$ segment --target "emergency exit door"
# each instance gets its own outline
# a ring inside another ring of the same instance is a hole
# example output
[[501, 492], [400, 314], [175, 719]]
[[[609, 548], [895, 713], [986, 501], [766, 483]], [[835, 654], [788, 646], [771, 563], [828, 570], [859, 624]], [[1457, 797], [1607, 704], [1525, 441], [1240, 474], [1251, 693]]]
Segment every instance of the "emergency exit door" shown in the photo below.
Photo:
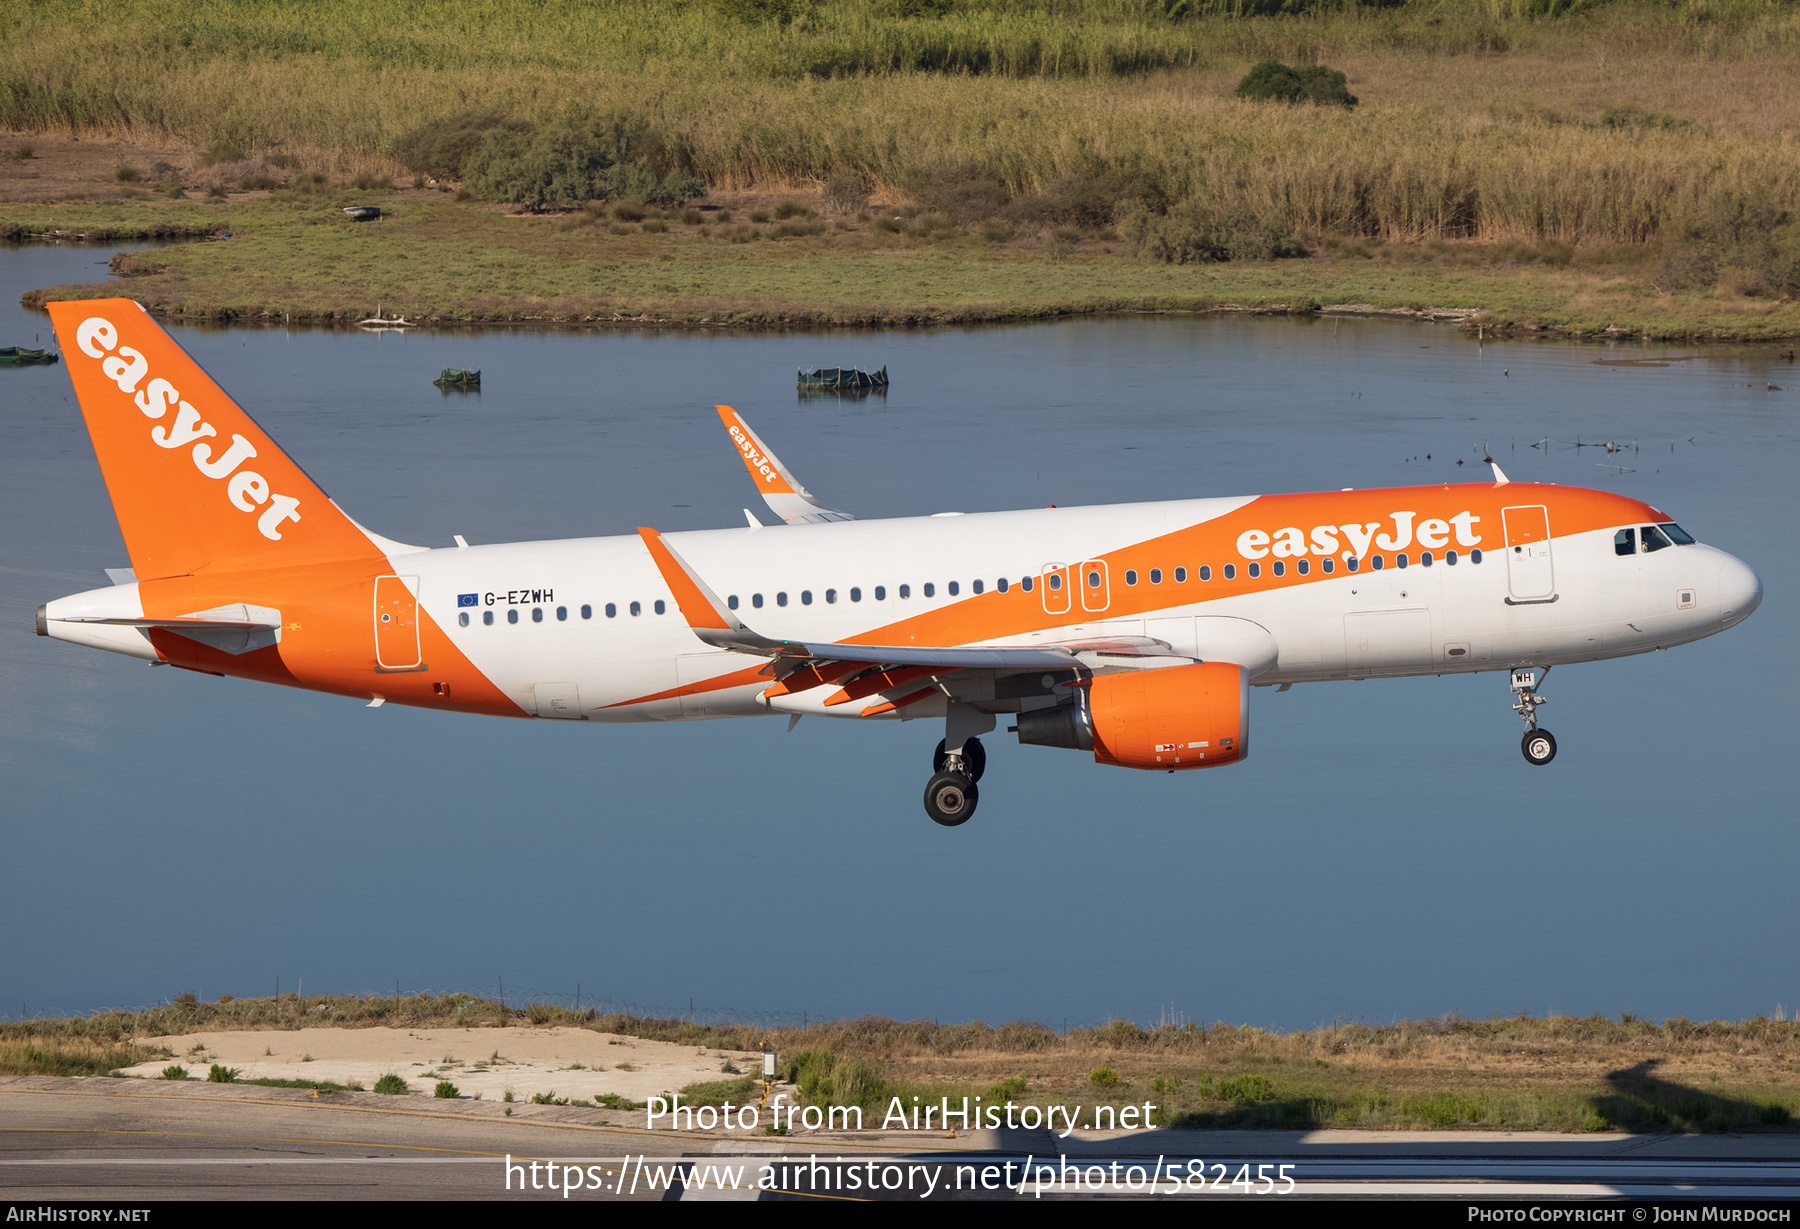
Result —
[[375, 585], [374, 614], [375, 645], [378, 668], [385, 670], [417, 670], [422, 664], [416, 595], [417, 577], [390, 576], [377, 577]]

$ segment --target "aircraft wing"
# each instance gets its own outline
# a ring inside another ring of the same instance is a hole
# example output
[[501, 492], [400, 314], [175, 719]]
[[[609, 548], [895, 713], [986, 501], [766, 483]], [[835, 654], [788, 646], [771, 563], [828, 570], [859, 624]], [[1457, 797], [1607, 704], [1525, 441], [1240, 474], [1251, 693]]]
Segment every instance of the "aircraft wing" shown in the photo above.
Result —
[[853, 520], [852, 514], [826, 508], [817, 501], [766, 446], [732, 407], [719, 404], [716, 409], [737, 447], [749, 473], [770, 509], [789, 525]]
[[[1195, 658], [1174, 654], [1167, 642], [1141, 637], [1117, 637], [1052, 644], [965, 646], [903, 646], [801, 641], [767, 637], [749, 628], [652, 528], [639, 527], [640, 534], [695, 635], [715, 647], [771, 658], [775, 683], [763, 693], [769, 699], [834, 683], [843, 687], [825, 702], [829, 706], [885, 692], [891, 694], [913, 684], [962, 671], [990, 671], [1000, 674], [1041, 671], [1090, 673], [1112, 669], [1151, 669], [1192, 663]], [[902, 706], [930, 692], [930, 688], [864, 711], [867, 716]]]

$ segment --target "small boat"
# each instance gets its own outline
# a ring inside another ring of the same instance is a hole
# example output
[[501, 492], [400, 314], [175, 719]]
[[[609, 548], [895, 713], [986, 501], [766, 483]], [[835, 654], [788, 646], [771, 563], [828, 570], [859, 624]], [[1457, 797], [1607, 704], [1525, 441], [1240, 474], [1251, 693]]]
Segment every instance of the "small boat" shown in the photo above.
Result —
[[59, 361], [56, 352], [12, 346], [14, 347], [0, 347], [0, 367], [13, 367], [30, 365], [53, 364]]
[[382, 211], [379, 207], [371, 206], [362, 206], [358, 207], [346, 207], [342, 211], [354, 221], [360, 222], [376, 220], [382, 216]]
[[432, 382], [441, 388], [459, 388], [464, 389], [479, 388], [481, 381], [480, 370], [444, 369], [439, 377]]
[[802, 390], [862, 390], [885, 389], [889, 382], [885, 366], [872, 374], [855, 368], [816, 368], [811, 371], [799, 371], [797, 387]]

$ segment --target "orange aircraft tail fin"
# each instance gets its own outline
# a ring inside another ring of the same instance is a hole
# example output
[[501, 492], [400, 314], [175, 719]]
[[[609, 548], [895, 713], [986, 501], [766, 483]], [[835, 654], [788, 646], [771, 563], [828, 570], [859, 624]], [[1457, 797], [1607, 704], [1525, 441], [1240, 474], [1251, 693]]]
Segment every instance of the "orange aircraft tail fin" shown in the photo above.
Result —
[[141, 580], [215, 570], [292, 565], [365, 556], [376, 550], [373, 543], [134, 300], [51, 302], [48, 307], [137, 578]]

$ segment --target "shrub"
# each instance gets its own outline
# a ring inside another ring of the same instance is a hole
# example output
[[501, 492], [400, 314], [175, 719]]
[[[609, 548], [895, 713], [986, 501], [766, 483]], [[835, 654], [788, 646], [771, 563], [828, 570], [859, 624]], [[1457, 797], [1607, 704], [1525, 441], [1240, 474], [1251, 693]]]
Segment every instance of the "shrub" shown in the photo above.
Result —
[[366, 173], [361, 173], [351, 180], [350, 186], [360, 191], [379, 190], [390, 190], [394, 186], [391, 177], [383, 175], [377, 176]]
[[1732, 284], [1745, 292], [1784, 295], [1800, 295], [1800, 219], [1765, 196], [1723, 193], [1677, 216], [1665, 225], [1664, 254], [1655, 284], [1663, 291], [1698, 290], [1714, 286], [1728, 270]]
[[398, 1095], [410, 1092], [407, 1082], [399, 1075], [395, 1073], [387, 1073], [380, 1077], [372, 1088], [375, 1093], [387, 1095]]
[[115, 177], [121, 183], [135, 183], [141, 181], [144, 177], [143, 171], [135, 166], [122, 164], [116, 168]]
[[571, 121], [535, 131], [492, 128], [463, 160], [464, 178], [472, 189], [493, 200], [522, 205], [535, 211], [560, 202], [623, 198], [673, 206], [707, 194], [704, 182], [677, 170], [661, 176], [646, 157], [656, 144], [647, 125], [624, 111], [595, 120]]
[[527, 1018], [532, 1025], [542, 1025], [548, 1023], [552, 1018], [554, 1013], [552, 1005], [544, 1002], [533, 1002], [527, 1008]]
[[163, 1080], [176, 1081], [185, 1081], [191, 1078], [185, 1067], [180, 1065], [171, 1065], [164, 1068], [159, 1078]]
[[454, 1084], [446, 1080], [440, 1080], [435, 1083], [434, 1097], [442, 1099], [454, 1099], [460, 1097], [460, 1091]]
[[703, 224], [704, 218], [700, 210], [693, 208], [683, 210], [680, 220], [685, 225], [696, 226]]
[[267, 154], [264, 161], [277, 168], [287, 170], [297, 170], [301, 166], [298, 158], [290, 154], [279, 152]]
[[567, 1097], [557, 1098], [553, 1091], [535, 1094], [530, 1099], [532, 1104], [551, 1105], [565, 1105], [569, 1103]]
[[660, 219], [652, 219], [644, 222], [641, 228], [643, 232], [657, 234], [665, 233], [668, 229], [666, 223]]
[[719, 1106], [727, 1102], [740, 1103], [750, 1094], [755, 1084], [754, 1077], [745, 1076], [737, 1079], [692, 1083], [681, 1088], [679, 1094], [685, 1104], [697, 1106]]
[[12, 156], [15, 160], [24, 161], [35, 158], [35, 147], [28, 143], [21, 143], [15, 147]]
[[221, 138], [213, 140], [201, 155], [201, 165], [207, 167], [222, 163], [242, 161], [247, 154], [240, 144], [228, 139]]
[[1088, 1081], [1094, 1088], [1114, 1088], [1120, 1083], [1120, 1078], [1116, 1071], [1110, 1067], [1100, 1066], [1092, 1069], [1089, 1074]]
[[226, 1067], [216, 1063], [211, 1065], [207, 1081], [217, 1083], [235, 1083], [240, 1073], [238, 1069]]
[[815, 216], [815, 212], [811, 209], [798, 202], [791, 200], [786, 200], [778, 204], [774, 212], [774, 217], [778, 220], [785, 220], [796, 217], [809, 218]]
[[1273, 1084], [1268, 1077], [1253, 1073], [1244, 1073], [1219, 1081], [1215, 1094], [1218, 1098], [1231, 1101], [1240, 1106], [1255, 1104], [1272, 1100], [1274, 1096]]
[[631, 1111], [645, 1108], [643, 1104], [634, 1102], [618, 1094], [607, 1093], [594, 1095], [595, 1102], [605, 1108]]
[[1264, 260], [1305, 256], [1304, 246], [1279, 217], [1258, 215], [1244, 207], [1226, 212], [1192, 203], [1160, 218], [1139, 207], [1126, 217], [1121, 230], [1142, 256], [1170, 263], [1183, 264], [1246, 260]]
[[977, 222], [997, 216], [1007, 210], [1012, 201], [1012, 195], [1005, 183], [996, 176], [968, 164], [950, 163], [938, 167], [912, 187], [912, 194], [924, 209], [942, 213], [960, 222]]
[[1240, 81], [1235, 92], [1238, 97], [1256, 101], [1310, 102], [1323, 105], [1355, 106], [1358, 100], [1348, 93], [1346, 74], [1321, 65], [1293, 67], [1271, 60], [1258, 63]]
[[641, 222], [646, 216], [646, 211], [641, 204], [630, 202], [621, 202], [613, 206], [613, 217], [621, 222], [630, 223]]
[[239, 188], [246, 191], [263, 190], [272, 190], [283, 186], [274, 177], [265, 173], [253, 173], [243, 176], [239, 181]]
[[152, 173], [157, 179], [162, 179], [174, 174], [177, 168], [169, 162], [159, 160], [152, 165]]
[[844, 215], [856, 214], [866, 207], [869, 197], [869, 190], [860, 175], [841, 172], [830, 177], [825, 184], [824, 195], [827, 206], [835, 212]]
[[759, 224], [765, 224], [771, 220], [771, 216], [769, 211], [765, 209], [757, 209], [750, 212], [749, 217], [751, 222]]
[[533, 126], [527, 121], [509, 116], [496, 109], [464, 111], [417, 127], [400, 138], [393, 148], [394, 156], [410, 169], [433, 177], [461, 179], [465, 161], [496, 132], [529, 133]]

